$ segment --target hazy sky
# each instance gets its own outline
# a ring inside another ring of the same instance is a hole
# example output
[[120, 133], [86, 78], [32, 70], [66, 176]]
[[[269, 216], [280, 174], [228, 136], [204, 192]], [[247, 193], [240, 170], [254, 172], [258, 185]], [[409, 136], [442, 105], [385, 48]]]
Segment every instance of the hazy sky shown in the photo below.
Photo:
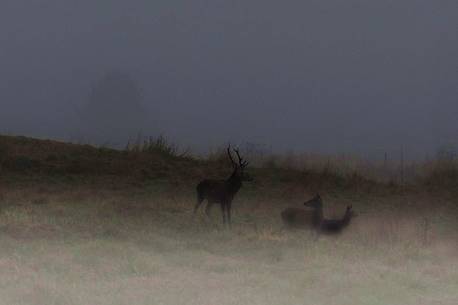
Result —
[[[413, 154], [431, 153], [443, 142], [458, 140], [458, 0], [308, 0], [285, 1], [261, 0], [182, 0], [1, 0], [0, 9], [0, 132], [14, 134], [70, 139], [79, 133], [80, 128], [76, 110], [88, 103], [91, 86], [108, 71], [115, 69], [129, 74], [142, 90], [144, 108], [151, 121], [143, 130], [144, 134], [164, 133], [178, 142], [201, 150], [228, 142], [252, 142], [270, 145], [276, 150], [373, 153], [398, 150], [402, 144]], [[119, 123], [121, 128], [129, 128], [137, 118], [131, 117]]]

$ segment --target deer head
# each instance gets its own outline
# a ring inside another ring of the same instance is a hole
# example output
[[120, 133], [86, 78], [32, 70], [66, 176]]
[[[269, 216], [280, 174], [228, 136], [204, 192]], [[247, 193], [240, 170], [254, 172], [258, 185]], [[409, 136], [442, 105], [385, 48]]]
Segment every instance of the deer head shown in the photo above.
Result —
[[346, 210], [345, 217], [351, 218], [359, 216], [358, 215], [358, 213], [353, 210], [352, 205], [348, 205], [350, 206], [347, 206]]
[[316, 209], [321, 209], [322, 207], [322, 200], [320, 195], [318, 194], [316, 194], [313, 198], [309, 200], [304, 203], [304, 206]]

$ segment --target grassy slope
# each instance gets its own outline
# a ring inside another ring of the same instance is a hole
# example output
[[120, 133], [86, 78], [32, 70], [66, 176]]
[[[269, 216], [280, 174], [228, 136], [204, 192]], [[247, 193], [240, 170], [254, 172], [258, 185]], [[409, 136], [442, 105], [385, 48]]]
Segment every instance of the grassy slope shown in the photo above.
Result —
[[[200, 214], [193, 220], [191, 212], [194, 201], [194, 184], [204, 176], [224, 177], [229, 169], [221, 162], [206, 162], [172, 157], [158, 153], [126, 153], [90, 147], [12, 137], [0, 137], [0, 159], [3, 169], [0, 178], [0, 304], [456, 304], [458, 300], [458, 249], [456, 244], [457, 216], [456, 200], [447, 192], [425, 192], [417, 187], [400, 192], [398, 188], [371, 183], [359, 177], [347, 179], [327, 173], [298, 172], [275, 169], [252, 169], [257, 182], [245, 185], [234, 202], [234, 225], [231, 231], [221, 228], [218, 208], [213, 209], [213, 218], [207, 219]], [[300, 206], [304, 198], [319, 190], [324, 194], [327, 215], [339, 215], [347, 204], [352, 203], [360, 214], [340, 237], [324, 237], [315, 242], [307, 231], [292, 232], [282, 231], [278, 213], [286, 206]]]

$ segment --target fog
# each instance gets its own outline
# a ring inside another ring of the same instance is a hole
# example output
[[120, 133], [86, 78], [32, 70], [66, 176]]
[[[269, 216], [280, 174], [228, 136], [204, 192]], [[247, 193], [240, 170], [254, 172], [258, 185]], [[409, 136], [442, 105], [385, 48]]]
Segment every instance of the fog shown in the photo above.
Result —
[[[442, 145], [457, 145], [458, 139], [458, 2], [454, 0], [346, 0], [275, 1], [267, 0], [238, 1], [114, 0], [3, 0], [0, 5], [0, 133], [115, 145], [124, 145], [128, 137], [165, 135], [173, 141], [197, 151], [205, 151], [228, 142], [261, 144], [278, 151], [305, 151], [331, 153], [353, 153], [376, 157], [384, 152], [397, 153], [403, 146], [409, 158], [432, 156]], [[112, 75], [119, 75], [120, 82], [105, 86], [104, 81]], [[93, 94], [99, 88], [108, 88], [106, 94]], [[123, 87], [133, 92], [124, 94]]]

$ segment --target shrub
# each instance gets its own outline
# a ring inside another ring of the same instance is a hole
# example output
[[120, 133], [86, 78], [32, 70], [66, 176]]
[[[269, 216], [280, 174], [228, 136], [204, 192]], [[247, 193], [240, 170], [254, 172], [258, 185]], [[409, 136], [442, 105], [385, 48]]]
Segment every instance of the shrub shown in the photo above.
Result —
[[128, 143], [126, 147], [126, 151], [131, 152], [137, 152], [148, 153], [159, 154], [166, 157], [176, 158], [180, 158], [189, 157], [189, 150], [182, 150], [180, 153], [180, 149], [178, 145], [169, 142], [165, 136], [161, 135], [158, 138], [150, 137], [144, 140], [139, 139], [134, 143]]

